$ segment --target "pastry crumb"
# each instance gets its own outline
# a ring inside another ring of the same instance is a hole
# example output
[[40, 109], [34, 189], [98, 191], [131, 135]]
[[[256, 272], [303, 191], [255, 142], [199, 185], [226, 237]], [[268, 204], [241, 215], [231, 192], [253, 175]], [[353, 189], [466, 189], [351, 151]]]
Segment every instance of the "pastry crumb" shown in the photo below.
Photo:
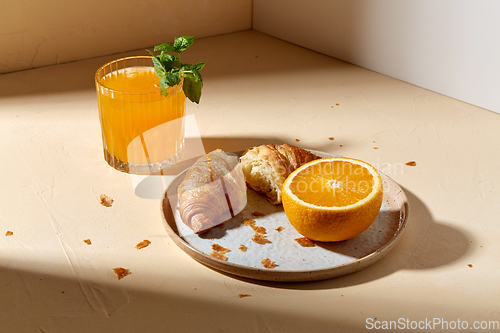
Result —
[[12, 236], [13, 234], [13, 232], [11, 231], [7, 231], [5, 235], [6, 236]]
[[468, 267], [471, 268], [474, 266], [472, 264], [468, 264]]
[[304, 237], [300, 238], [296, 238], [295, 241], [300, 245], [304, 247], [313, 247], [315, 246], [314, 242], [311, 239]]
[[377, 147], [373, 147], [373, 149], [380, 149]]
[[138, 250], [146, 247], [150, 245], [152, 243], [148, 240], [143, 240], [143, 241], [138, 243], [138, 244], [134, 247]]
[[225, 254], [220, 252], [212, 251], [209, 255], [215, 258], [220, 260], [227, 261], [228, 259], [225, 255]]
[[82, 241], [88, 245], [91, 245], [92, 244], [90, 239], [86, 239]]
[[409, 166], [416, 166], [416, 162], [414, 161], [409, 161], [411, 162], [407, 162], [406, 165]]
[[241, 252], [246, 252], [247, 248], [245, 245], [240, 245], [239, 250], [243, 251]]
[[271, 269], [275, 268], [276, 264], [273, 260], [272, 262], [269, 258], [267, 258], [261, 261], [261, 262], [265, 268], [270, 269]]
[[119, 280], [126, 276], [131, 274], [130, 270], [122, 267], [116, 267], [118, 268], [113, 268], [114, 273], [117, 275], [118, 279]]
[[283, 231], [285, 229], [281, 226], [280, 226], [275, 229], [275, 230], [279, 232]]
[[229, 259], [224, 255], [228, 252], [230, 252], [230, 249], [225, 248], [218, 244], [212, 244], [212, 250], [213, 250], [209, 255], [215, 258], [221, 260], [226, 261]]
[[260, 234], [266, 234], [266, 230], [265, 227], [259, 226], [255, 226], [253, 227], [252, 227], [255, 232], [255, 233]]
[[299, 139], [295, 139], [296, 142], [299, 142], [301, 140]]
[[251, 297], [251, 295], [249, 294], [238, 294], [238, 297], [241, 298], [247, 297]]
[[334, 140], [334, 137], [329, 137], [329, 140], [332, 141]]
[[230, 249], [222, 247], [222, 246], [218, 244], [214, 244], [213, 243], [212, 248], [213, 251], [225, 253], [230, 252]]
[[257, 217], [261, 217], [266, 215], [266, 214], [261, 212], [255, 211], [250, 214]]
[[251, 226], [255, 225], [255, 220], [249, 219], [245, 219], [241, 222], [245, 223], [243, 224], [247, 226]]
[[112, 198], [104, 194], [101, 194], [100, 197], [100, 201], [101, 205], [105, 206], [106, 207], [111, 207], [114, 201]]
[[246, 219], [243, 221], [245, 225], [250, 226], [255, 232], [254, 236], [250, 239], [259, 244], [262, 244], [271, 243], [264, 235], [266, 234], [266, 230], [264, 227], [255, 225], [255, 221], [251, 219]]
[[257, 243], [262, 245], [264, 244], [271, 243], [263, 234], [259, 233], [255, 233], [251, 240]]

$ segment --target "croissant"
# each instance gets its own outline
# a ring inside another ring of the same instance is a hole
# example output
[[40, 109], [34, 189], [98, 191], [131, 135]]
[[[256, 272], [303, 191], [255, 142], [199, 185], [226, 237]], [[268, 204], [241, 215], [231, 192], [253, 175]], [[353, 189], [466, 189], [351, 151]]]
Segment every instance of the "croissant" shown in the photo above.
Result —
[[276, 205], [281, 203], [281, 191], [283, 183], [290, 173], [302, 165], [313, 160], [321, 158], [313, 154], [308, 151], [301, 148], [286, 144], [280, 145], [268, 144], [250, 148], [240, 158], [242, 168], [246, 181], [247, 185], [256, 191], [265, 195], [272, 204]]
[[229, 219], [241, 211], [246, 206], [246, 186], [241, 167], [236, 156], [229, 155], [218, 149], [199, 158], [188, 171], [184, 179], [178, 187], [178, 211], [183, 222], [197, 234], [203, 233]]

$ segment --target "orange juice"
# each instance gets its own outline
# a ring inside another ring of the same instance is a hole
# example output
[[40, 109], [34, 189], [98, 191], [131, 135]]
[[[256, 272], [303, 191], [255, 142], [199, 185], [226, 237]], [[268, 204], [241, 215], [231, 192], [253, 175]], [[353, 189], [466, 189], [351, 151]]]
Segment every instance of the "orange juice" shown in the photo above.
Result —
[[136, 57], [121, 59], [104, 66], [96, 73], [96, 82], [99, 112], [105, 158], [109, 164], [120, 171], [145, 174], [153, 173], [172, 165], [180, 158], [183, 146], [183, 118], [185, 114], [186, 98], [182, 90], [182, 84], [169, 88], [167, 96], [160, 95], [159, 80], [154, 71], [150, 57]]

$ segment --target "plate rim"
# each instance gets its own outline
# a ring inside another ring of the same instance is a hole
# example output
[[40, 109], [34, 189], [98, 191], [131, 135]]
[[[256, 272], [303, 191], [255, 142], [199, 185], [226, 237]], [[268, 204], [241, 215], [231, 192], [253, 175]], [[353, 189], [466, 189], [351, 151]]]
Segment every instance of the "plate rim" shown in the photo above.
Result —
[[[406, 194], [399, 184], [391, 178], [378, 170], [382, 177], [385, 177], [395, 185], [403, 199], [403, 204], [400, 212], [405, 216], [400, 221], [399, 226], [393, 236], [382, 246], [373, 252], [367, 255], [352, 261], [331, 267], [311, 270], [303, 270], [285, 271], [247, 266], [241, 264], [224, 261], [210, 256], [206, 253], [197, 249], [183, 239], [172, 227], [167, 219], [166, 215], [170, 215], [175, 221], [171, 207], [170, 201], [166, 194], [171, 185], [180, 177], [185, 175], [189, 168], [187, 168], [174, 177], [165, 190], [163, 198], [160, 203], [160, 211], [163, 224], [169, 236], [178, 247], [198, 262], [209, 267], [222, 272], [241, 277], [264, 281], [299, 282], [315, 281], [333, 278], [345, 275], [359, 271], [373, 264], [384, 257], [399, 241], [407, 225], [409, 213], [409, 204]], [[323, 158], [330, 157], [341, 157], [332, 154], [315, 150], [307, 149], [309, 151]], [[234, 152], [240, 156], [244, 151]]]

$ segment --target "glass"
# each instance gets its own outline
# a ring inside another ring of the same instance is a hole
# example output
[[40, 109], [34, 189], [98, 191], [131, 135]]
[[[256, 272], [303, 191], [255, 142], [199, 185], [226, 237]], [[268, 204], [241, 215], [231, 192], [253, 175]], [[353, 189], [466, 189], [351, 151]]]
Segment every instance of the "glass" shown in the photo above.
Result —
[[104, 153], [104, 157], [110, 166], [120, 171], [133, 174], [155, 174], [164, 169], [172, 166], [181, 160], [184, 146], [184, 120], [186, 105], [186, 98], [182, 89], [182, 82], [178, 85], [168, 88], [166, 97], [160, 94], [159, 80], [154, 71], [152, 56], [138, 56], [119, 59], [105, 64], [96, 72], [95, 79]]

